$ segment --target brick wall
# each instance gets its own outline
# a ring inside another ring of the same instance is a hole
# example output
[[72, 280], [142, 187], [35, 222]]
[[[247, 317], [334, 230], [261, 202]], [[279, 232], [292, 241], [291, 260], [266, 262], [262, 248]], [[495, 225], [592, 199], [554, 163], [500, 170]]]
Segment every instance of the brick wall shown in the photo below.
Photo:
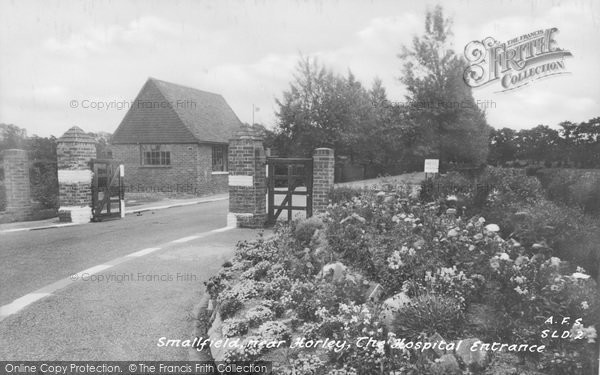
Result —
[[230, 142], [229, 147], [229, 169], [230, 173], [229, 192], [229, 208], [230, 216], [236, 217], [236, 225], [243, 227], [263, 227], [266, 221], [266, 173], [265, 168], [266, 158], [262, 138], [249, 127], [244, 127], [238, 131]]
[[164, 196], [195, 195], [202, 195], [227, 192], [227, 174], [212, 174], [212, 146], [207, 144], [169, 144], [165, 146], [170, 152], [170, 166], [142, 166], [140, 145], [128, 144], [117, 144], [110, 147], [114, 159], [123, 162], [125, 169], [125, 178], [126, 194], [140, 194]]
[[92, 196], [91, 181], [90, 182], [64, 183], [59, 183], [59, 205], [63, 207], [66, 206], [89, 206], [92, 200]]
[[16, 149], [3, 150], [4, 181], [6, 205], [6, 214], [10, 216], [12, 220], [25, 220], [31, 213], [30, 190], [29, 165], [27, 151]]
[[96, 157], [96, 147], [95, 143], [89, 142], [77, 142], [65, 141], [63, 142], [59, 139], [57, 143], [57, 169], [80, 170], [90, 169], [90, 160]]
[[317, 213], [325, 210], [329, 203], [329, 193], [334, 184], [335, 166], [334, 151], [329, 148], [318, 148], [314, 150], [313, 157], [313, 213]]
[[93, 174], [91, 170], [91, 159], [96, 158], [96, 141], [90, 136], [85, 133], [81, 128], [75, 126], [71, 128], [57, 140], [57, 165], [59, 193], [59, 208], [58, 212], [59, 220], [64, 222], [83, 223], [89, 222], [92, 216], [92, 182]]
[[228, 192], [228, 174], [224, 173], [212, 173], [212, 145], [206, 144], [200, 144], [198, 147], [198, 152], [199, 156], [198, 161], [198, 189], [201, 195], [207, 194], [224, 193]]

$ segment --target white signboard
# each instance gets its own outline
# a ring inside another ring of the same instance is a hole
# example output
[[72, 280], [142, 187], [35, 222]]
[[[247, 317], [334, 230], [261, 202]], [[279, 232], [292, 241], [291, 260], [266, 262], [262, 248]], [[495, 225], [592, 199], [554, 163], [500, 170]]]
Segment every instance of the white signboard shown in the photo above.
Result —
[[439, 159], [425, 159], [424, 168], [424, 172], [427, 173], [439, 173]]
[[250, 187], [253, 186], [253, 176], [249, 176], [239, 175], [235, 176], [229, 175], [229, 186], [246, 186]]

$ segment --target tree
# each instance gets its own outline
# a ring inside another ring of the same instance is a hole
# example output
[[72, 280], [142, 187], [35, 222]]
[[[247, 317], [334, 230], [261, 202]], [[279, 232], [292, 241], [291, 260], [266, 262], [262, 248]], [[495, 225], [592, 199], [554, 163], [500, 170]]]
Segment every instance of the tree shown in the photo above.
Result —
[[558, 131], [551, 128], [545, 125], [539, 125], [533, 128], [521, 130], [518, 134], [518, 148], [517, 157], [520, 159], [531, 160], [539, 163], [557, 161], [560, 156], [559, 152], [559, 148], [561, 144], [561, 139]]
[[0, 151], [7, 149], [20, 148], [24, 148], [26, 141], [27, 137], [27, 133], [25, 129], [19, 127], [11, 124], [0, 124]]
[[371, 153], [372, 168], [379, 174], [399, 174], [411, 170], [422, 168], [422, 160], [415, 160], [412, 156], [413, 152], [411, 148], [415, 141], [416, 136], [414, 123], [407, 117], [405, 112], [399, 104], [390, 102], [380, 79], [376, 78], [373, 83], [372, 87], [369, 91], [375, 119], [374, 124], [365, 135], [365, 142]]
[[454, 162], [476, 164], [484, 163], [487, 157], [490, 127], [486, 121], [484, 112], [479, 109], [472, 95], [471, 88], [463, 82], [463, 73], [467, 63], [452, 50], [450, 42], [451, 33], [451, 21], [444, 18], [442, 8], [438, 5], [434, 10], [427, 12], [425, 22], [425, 32], [423, 36], [414, 38], [411, 48], [404, 46], [399, 56], [403, 64], [403, 74], [400, 80], [405, 85], [409, 93], [406, 98], [410, 105], [407, 110], [409, 117], [417, 124], [418, 132], [413, 149], [417, 157], [435, 157], [441, 159], [442, 163]]
[[572, 161], [578, 166], [583, 167], [587, 167], [600, 168], [600, 117], [597, 117], [578, 124], [566, 121], [559, 124], [562, 128], [560, 134], [564, 141], [564, 152], [568, 157]]
[[490, 133], [490, 149], [488, 157], [488, 163], [495, 165], [504, 165], [509, 162], [514, 161], [516, 155], [518, 151], [518, 147], [516, 141], [517, 137], [517, 133], [514, 129], [506, 128], [498, 129], [499, 130], [493, 129]]
[[369, 160], [369, 152], [364, 146], [365, 134], [374, 123], [374, 114], [369, 94], [351, 72], [345, 77], [333, 73], [333, 71], [319, 64], [315, 59], [301, 58], [297, 66], [296, 73], [289, 89], [283, 93], [283, 98], [275, 101], [279, 108], [276, 114], [278, 119], [275, 141], [280, 156], [309, 156], [316, 147], [333, 147], [338, 155], [348, 155], [352, 160], [364, 162]]
[[533, 128], [516, 131], [508, 128], [493, 130], [490, 136], [490, 152], [488, 160], [490, 164], [502, 164], [513, 161], [518, 160], [548, 165], [555, 163], [559, 166], [572, 166], [586, 168], [600, 168], [600, 118], [594, 118], [585, 122], [575, 123], [568, 121], [561, 122], [559, 131], [543, 124]]
[[112, 152], [110, 148], [110, 144], [112, 139], [112, 134], [107, 132], [101, 131], [97, 133], [91, 132], [86, 133], [90, 136], [96, 141], [96, 158], [101, 159], [112, 159]]

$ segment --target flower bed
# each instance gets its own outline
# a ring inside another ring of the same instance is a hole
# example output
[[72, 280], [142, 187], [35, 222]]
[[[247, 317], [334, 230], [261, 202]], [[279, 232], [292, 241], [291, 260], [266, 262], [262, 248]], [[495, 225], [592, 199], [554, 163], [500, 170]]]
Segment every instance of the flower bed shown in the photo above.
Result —
[[600, 317], [600, 299], [596, 283], [583, 269], [554, 257], [547, 247], [538, 243], [524, 244], [501, 236], [501, 227], [480, 216], [457, 217], [456, 212], [437, 203], [422, 203], [408, 199], [403, 190], [389, 187], [384, 191], [363, 191], [346, 202], [334, 204], [322, 216], [279, 227], [273, 237], [238, 244], [235, 258], [207, 282], [207, 291], [217, 303], [217, 313], [209, 333], [211, 341], [236, 338], [240, 341], [232, 348], [211, 348], [214, 360], [272, 360], [277, 374], [459, 374], [474, 373], [497, 374], [592, 374], [597, 359], [596, 330]]

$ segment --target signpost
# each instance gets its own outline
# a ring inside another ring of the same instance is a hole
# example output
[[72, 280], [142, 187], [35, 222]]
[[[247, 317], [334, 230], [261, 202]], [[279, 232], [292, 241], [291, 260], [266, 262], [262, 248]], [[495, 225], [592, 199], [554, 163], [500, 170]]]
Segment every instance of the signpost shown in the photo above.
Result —
[[435, 174], [439, 173], [439, 159], [425, 159], [424, 166], [425, 177], [427, 178], [429, 173], [430, 174]]

